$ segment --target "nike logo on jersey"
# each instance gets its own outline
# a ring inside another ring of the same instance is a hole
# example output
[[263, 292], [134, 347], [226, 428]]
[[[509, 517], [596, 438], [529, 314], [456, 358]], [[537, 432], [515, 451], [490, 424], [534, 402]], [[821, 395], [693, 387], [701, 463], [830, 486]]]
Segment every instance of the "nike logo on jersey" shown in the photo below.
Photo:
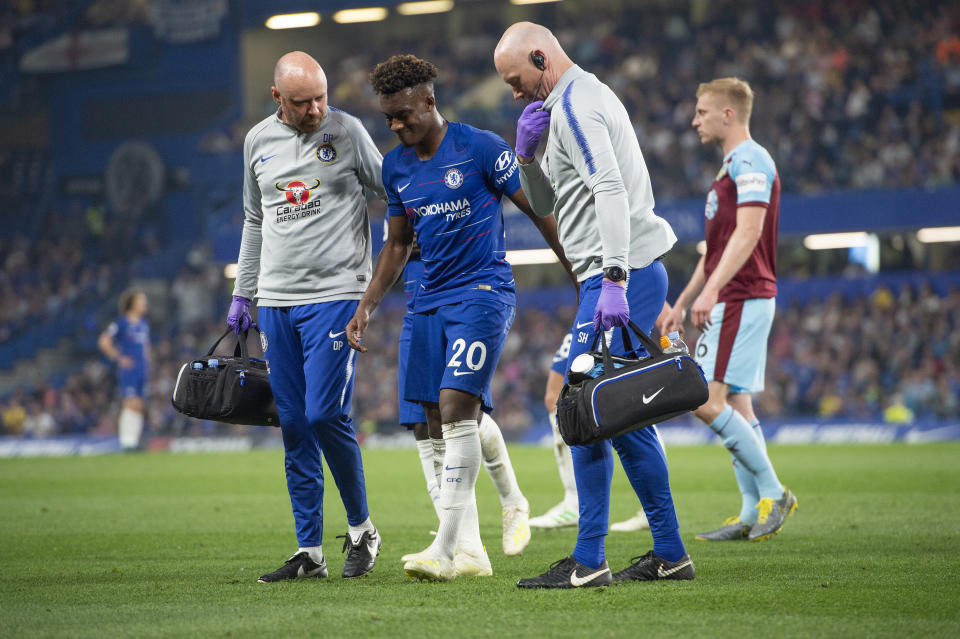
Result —
[[473, 374], [473, 371], [464, 371], [454, 370], [453, 372], [454, 376], [460, 376], [464, 375]]
[[577, 323], [576, 328], [577, 329], [579, 329], [594, 324], [593, 320], [581, 323]]
[[403, 192], [411, 183], [408, 183], [399, 188], [398, 186], [397, 190], [398, 194]]
[[687, 561], [672, 568], [668, 570], [664, 570], [662, 562], [658, 568], [658, 577], [665, 578], [679, 571], [688, 566], [692, 564], [691, 560], [687, 560]]
[[264, 163], [270, 159], [274, 157], [278, 154], [272, 154], [274, 155], [266, 156], [262, 156], [261, 154], [260, 161], [262, 163]]
[[571, 586], [580, 587], [609, 571], [609, 568], [605, 568], [583, 577], [578, 577], [575, 569], [571, 574], [570, 579]]
[[665, 389], [663, 387], [653, 394], [651, 396], [647, 397], [645, 393], [643, 394], [642, 399], [643, 404], [648, 404], [658, 395]]
[[329, 338], [334, 339], [340, 336], [345, 334], [345, 330], [337, 333], [334, 333], [331, 331], [328, 332], [328, 336]]

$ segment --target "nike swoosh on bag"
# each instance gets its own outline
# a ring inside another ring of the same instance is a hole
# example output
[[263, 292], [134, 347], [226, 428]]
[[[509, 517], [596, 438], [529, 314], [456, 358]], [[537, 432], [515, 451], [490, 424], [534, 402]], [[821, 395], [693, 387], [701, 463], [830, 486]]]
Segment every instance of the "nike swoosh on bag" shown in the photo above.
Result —
[[328, 333], [329, 338], [334, 339], [339, 336], [345, 334], [345, 330], [337, 333], [334, 333], [330, 330]]
[[608, 567], [607, 569], [600, 570], [584, 577], [578, 577], [575, 570], [571, 573], [570, 582], [574, 587], [579, 587], [584, 585], [603, 574], [610, 571]]
[[667, 577], [673, 574], [690, 565], [691, 561], [689, 560], [685, 562], [666, 571], [663, 568], [662, 562], [658, 568], [658, 577], [662, 578]]
[[642, 399], [643, 404], [648, 404], [666, 387], [663, 387], [649, 397], [643, 394]]

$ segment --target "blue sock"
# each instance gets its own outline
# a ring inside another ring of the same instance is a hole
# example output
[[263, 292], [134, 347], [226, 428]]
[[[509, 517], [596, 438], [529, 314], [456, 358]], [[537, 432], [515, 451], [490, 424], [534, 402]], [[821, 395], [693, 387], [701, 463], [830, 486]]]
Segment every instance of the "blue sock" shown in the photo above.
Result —
[[579, 500], [579, 525], [576, 546], [572, 555], [578, 562], [592, 569], [597, 569], [605, 562], [604, 541], [608, 530], [610, 489], [613, 471], [613, 458], [610, 442], [603, 441], [591, 445], [583, 446], [572, 446], [571, 451]]
[[659, 441], [655, 427], [651, 426], [614, 438], [613, 444], [620, 457], [621, 463], [630, 482], [640, 500], [649, 523], [656, 555], [669, 561], [676, 561], [683, 557], [686, 553], [679, 531], [679, 526], [670, 489], [668, 471], [664, 451]]
[[[734, 473], [742, 499], [741, 510], [738, 516], [742, 523], [753, 525], [758, 521], [758, 512], [756, 506], [760, 498], [759, 492], [754, 474], [737, 461], [736, 457], [731, 454]], [[758, 420], [754, 419], [749, 424], [758, 437], [762, 450], [766, 451], [765, 444]]]
[[754, 474], [742, 465], [733, 454], [731, 454], [733, 469], [742, 500], [741, 505], [741, 509], [738, 516], [741, 522], [752, 525], [757, 522], [759, 513], [756, 506], [760, 499], [757, 483]]
[[762, 428], [759, 423], [759, 420], [755, 418], [751, 421], [749, 423], [753, 430], [765, 454], [767, 450], [766, 446], [765, 439]]
[[709, 426], [721, 439], [724, 445], [736, 459], [739, 465], [753, 474], [756, 481], [758, 492], [761, 498], [780, 499], [784, 491], [766, 454], [765, 449], [757, 438], [753, 429], [742, 415], [727, 405], [717, 418]]

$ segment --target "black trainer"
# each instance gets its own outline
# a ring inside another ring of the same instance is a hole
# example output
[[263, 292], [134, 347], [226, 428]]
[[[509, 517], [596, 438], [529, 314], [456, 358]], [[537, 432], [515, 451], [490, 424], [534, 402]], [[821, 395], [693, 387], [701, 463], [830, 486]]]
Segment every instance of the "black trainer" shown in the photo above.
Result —
[[288, 559], [282, 567], [273, 572], [261, 576], [258, 580], [259, 583], [269, 583], [292, 579], [309, 578], [328, 578], [328, 573], [325, 560], [318, 564], [312, 560], [307, 552], [300, 552]]
[[571, 555], [552, 564], [548, 571], [536, 577], [521, 579], [516, 585], [521, 588], [572, 588], [606, 586], [612, 583], [611, 572], [606, 561], [597, 569], [590, 568], [576, 561]]
[[655, 555], [652, 550], [644, 555], [632, 558], [630, 566], [614, 574], [612, 579], [616, 582], [633, 581], [649, 581], [670, 579], [675, 580], [693, 580], [695, 576], [694, 564], [688, 555], [684, 555], [679, 561], [672, 562]]
[[344, 538], [344, 543], [342, 551], [347, 553], [342, 574], [343, 578], [353, 578], [363, 576], [371, 572], [374, 567], [376, 559], [381, 547], [381, 539], [376, 529], [372, 531], [364, 531], [356, 543], [353, 543], [349, 533], [336, 538]]

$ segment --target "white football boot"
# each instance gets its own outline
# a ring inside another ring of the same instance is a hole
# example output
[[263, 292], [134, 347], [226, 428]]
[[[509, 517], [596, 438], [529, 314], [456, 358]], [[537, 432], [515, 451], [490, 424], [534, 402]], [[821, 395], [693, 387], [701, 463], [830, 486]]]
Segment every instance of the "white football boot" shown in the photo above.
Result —
[[529, 544], [531, 537], [529, 521], [529, 504], [525, 498], [521, 503], [503, 507], [502, 513], [503, 521], [503, 528], [502, 541], [504, 553], [508, 556], [515, 556], [520, 554]]
[[579, 517], [578, 512], [578, 507], [563, 501], [548, 510], [545, 514], [529, 519], [529, 525], [532, 528], [549, 529], [556, 529], [577, 526]]
[[618, 532], [631, 532], [649, 529], [649, 524], [646, 515], [642, 509], [638, 511], [637, 515], [624, 521], [615, 523], [610, 525], [610, 530]]

